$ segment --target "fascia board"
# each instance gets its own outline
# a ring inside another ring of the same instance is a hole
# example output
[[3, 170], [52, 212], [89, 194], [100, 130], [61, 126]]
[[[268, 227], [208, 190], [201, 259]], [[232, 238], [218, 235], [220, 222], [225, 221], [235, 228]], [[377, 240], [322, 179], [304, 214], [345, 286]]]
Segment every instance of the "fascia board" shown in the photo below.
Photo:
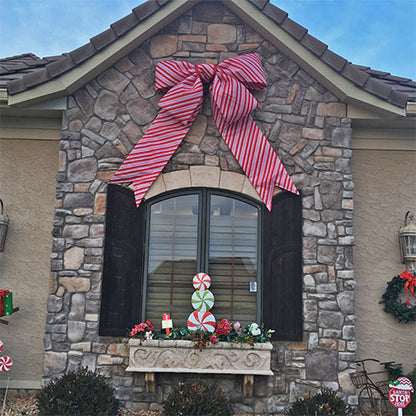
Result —
[[302, 67], [306, 72], [320, 82], [342, 101], [351, 102], [360, 102], [365, 103], [374, 108], [399, 116], [406, 116], [405, 110], [384, 101], [371, 94], [367, 93], [339, 74], [323, 62], [315, 55], [307, 49], [258, 9], [246, 0], [223, 0], [223, 3], [244, 21], [265, 38], [286, 54]]
[[162, 28], [181, 15], [201, 0], [172, 0], [162, 8], [124, 35], [86, 61], [65, 73], [52, 80], [26, 91], [10, 96], [8, 102], [10, 106], [26, 106], [33, 103], [54, 98], [60, 97], [64, 95], [71, 94], [99, 74], [112, 65]]

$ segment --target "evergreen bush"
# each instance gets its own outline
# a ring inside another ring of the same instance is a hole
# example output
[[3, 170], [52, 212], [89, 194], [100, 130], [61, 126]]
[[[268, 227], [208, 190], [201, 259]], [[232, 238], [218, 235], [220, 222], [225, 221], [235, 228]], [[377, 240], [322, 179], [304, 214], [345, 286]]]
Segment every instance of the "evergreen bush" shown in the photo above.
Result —
[[50, 382], [38, 392], [36, 396], [39, 416], [112, 416], [118, 415], [119, 402], [114, 396], [112, 388], [108, 385], [103, 376], [97, 375], [86, 368], [83, 368], [78, 371], [69, 373], [56, 380]]
[[353, 414], [352, 409], [339, 397], [336, 394], [333, 390], [323, 388], [320, 393], [318, 393], [312, 396], [308, 393], [302, 398], [298, 398], [286, 412], [286, 415], [291, 416], [348, 416]]
[[221, 389], [213, 386], [208, 386], [198, 383], [181, 383], [170, 392], [164, 403], [163, 416], [175, 416], [179, 415], [184, 416], [231, 416], [233, 413], [233, 404], [231, 398], [227, 398]]

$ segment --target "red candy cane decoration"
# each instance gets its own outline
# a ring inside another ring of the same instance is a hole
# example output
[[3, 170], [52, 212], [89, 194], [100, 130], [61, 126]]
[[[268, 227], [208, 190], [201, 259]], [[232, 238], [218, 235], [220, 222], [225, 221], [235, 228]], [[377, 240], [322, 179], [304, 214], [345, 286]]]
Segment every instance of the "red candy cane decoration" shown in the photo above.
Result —
[[[10, 370], [12, 366], [13, 363], [11, 358], [7, 356], [1, 356], [0, 359], [0, 372], [5, 372]], [[1, 352], [3, 348], [3, 344], [1, 340], [0, 342], [0, 350]]]

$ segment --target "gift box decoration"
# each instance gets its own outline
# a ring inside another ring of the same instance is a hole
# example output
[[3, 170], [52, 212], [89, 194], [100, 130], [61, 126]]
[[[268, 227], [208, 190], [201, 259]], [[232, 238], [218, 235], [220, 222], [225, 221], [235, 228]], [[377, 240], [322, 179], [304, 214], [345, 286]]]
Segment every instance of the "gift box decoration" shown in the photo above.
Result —
[[12, 292], [8, 290], [0, 290], [0, 316], [9, 315], [13, 314], [13, 301]]

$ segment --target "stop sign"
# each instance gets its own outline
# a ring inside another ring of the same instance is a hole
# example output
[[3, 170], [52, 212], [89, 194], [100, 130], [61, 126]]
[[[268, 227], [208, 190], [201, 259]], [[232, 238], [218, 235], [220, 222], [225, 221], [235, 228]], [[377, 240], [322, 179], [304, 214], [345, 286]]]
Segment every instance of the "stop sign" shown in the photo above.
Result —
[[411, 394], [410, 390], [404, 390], [399, 388], [395, 388], [393, 387], [389, 389], [389, 398], [388, 396], [389, 401], [394, 407], [399, 408], [405, 408], [411, 401]]

